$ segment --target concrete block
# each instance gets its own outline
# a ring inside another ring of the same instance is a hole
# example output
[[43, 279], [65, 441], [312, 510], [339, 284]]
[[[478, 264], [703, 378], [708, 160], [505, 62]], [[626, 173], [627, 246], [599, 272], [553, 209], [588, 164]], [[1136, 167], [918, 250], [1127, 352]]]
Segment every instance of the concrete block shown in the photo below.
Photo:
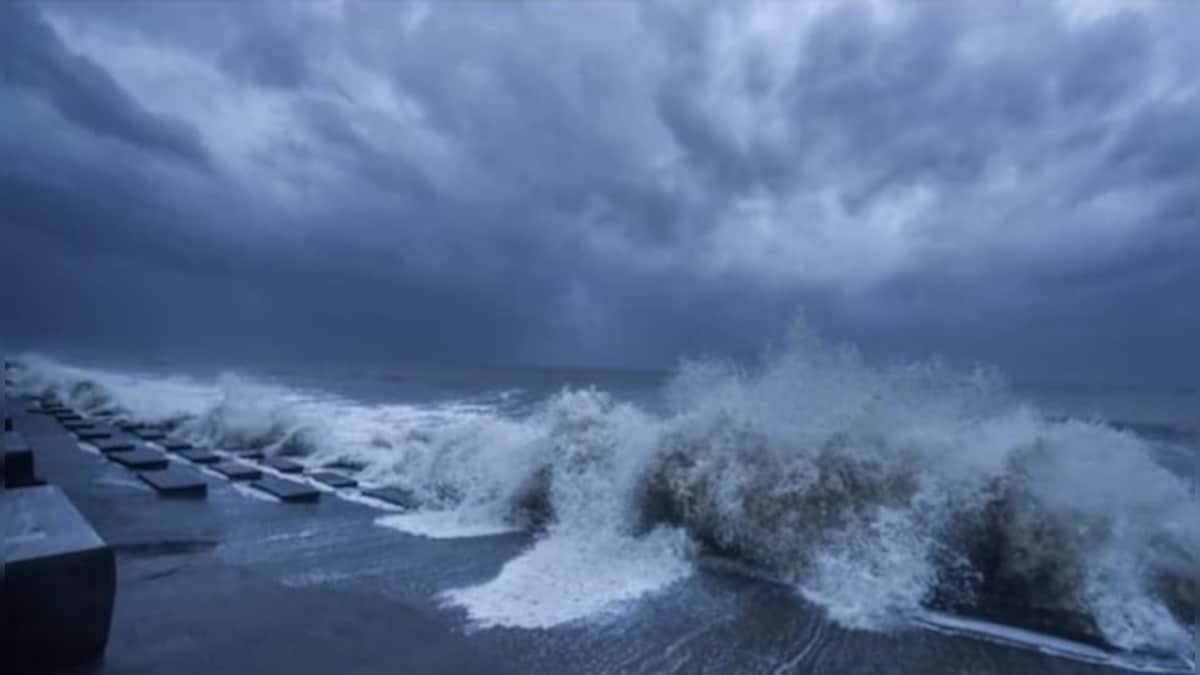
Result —
[[138, 472], [138, 477], [153, 488], [160, 495], [166, 497], [195, 498], [203, 498], [207, 496], [208, 484], [199, 472], [181, 467], [169, 466], [165, 469]]
[[262, 476], [262, 471], [256, 467], [241, 462], [233, 461], [225, 461], [210, 466], [213, 470], [234, 481], [259, 480]]
[[308, 485], [272, 476], [266, 476], [260, 480], [252, 482], [250, 486], [272, 495], [285, 502], [317, 502], [320, 497], [320, 492]]
[[278, 457], [273, 457], [262, 460], [263, 465], [282, 473], [295, 474], [302, 473], [304, 468], [301, 464], [289, 459]]
[[0, 472], [0, 483], [5, 488], [13, 488], [34, 486], [44, 484], [41, 480], [36, 477], [34, 457], [32, 450], [28, 448], [6, 449], [3, 453], [3, 466]]
[[400, 488], [390, 487], [368, 489], [362, 491], [362, 495], [376, 499], [407, 509], [415, 508], [420, 504], [412, 492]]
[[144, 440], [151, 441], [157, 441], [166, 438], [166, 433], [159, 429], [151, 427], [143, 427], [133, 431], [135, 434]]
[[309, 477], [333, 488], [343, 488], [354, 487], [358, 484], [356, 480], [335, 472], [324, 471], [311, 474]]
[[112, 438], [108, 439], [99, 439], [91, 442], [94, 446], [102, 452], [107, 454], [117, 452], [131, 451], [136, 447], [136, 443], [132, 440], [120, 438]]
[[128, 468], [136, 470], [154, 470], [167, 468], [168, 460], [163, 453], [143, 447], [132, 450], [110, 453], [108, 458]]
[[80, 440], [89, 442], [109, 438], [112, 436], [112, 431], [107, 429], [95, 427], [88, 428], [75, 431], [75, 434]]
[[206, 449], [192, 448], [194, 449], [183, 450], [177, 453], [182, 457], [196, 464], [215, 464], [221, 461], [222, 457]]
[[34, 453], [22, 434], [10, 431], [3, 434], [0, 446], [2, 464], [0, 464], [0, 485], [7, 488], [27, 487], [43, 484], [41, 480], [36, 477]]
[[103, 654], [109, 637], [116, 581], [115, 561], [111, 550], [56, 486], [41, 486], [0, 492], [0, 509], [9, 515], [10, 525], [5, 536], [4, 605], [3, 613], [5, 648], [0, 660], [5, 673], [48, 672], [92, 662]]
[[263, 450], [247, 449], [245, 450], [237, 450], [232, 452], [239, 458], [251, 460], [260, 460], [266, 456]]
[[90, 420], [84, 420], [74, 420], [63, 422], [61, 426], [70, 431], [76, 431], [76, 430], [92, 428], [95, 423]]
[[156, 444], [171, 452], [176, 452], [193, 448], [193, 446], [189, 442], [174, 438], [169, 437], [154, 441]]

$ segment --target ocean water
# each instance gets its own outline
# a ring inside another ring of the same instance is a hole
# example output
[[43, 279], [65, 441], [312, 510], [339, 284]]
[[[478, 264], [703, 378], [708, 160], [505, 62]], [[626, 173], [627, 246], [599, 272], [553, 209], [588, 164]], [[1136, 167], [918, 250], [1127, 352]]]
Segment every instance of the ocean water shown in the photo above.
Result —
[[440, 368], [202, 373], [161, 364], [115, 369], [25, 354], [16, 377], [19, 392], [54, 395], [80, 408], [169, 425], [185, 438], [223, 448], [259, 448], [317, 466], [339, 465], [367, 484], [393, 486], [410, 492], [417, 509], [380, 515], [378, 524], [433, 538], [479, 537], [520, 529], [537, 534], [531, 547], [482, 584], [446, 591], [439, 601], [462, 610], [478, 628], [549, 629], [636, 611], [640, 602], [668, 595], [690, 576], [715, 569], [785, 585], [837, 627], [884, 634], [918, 625], [998, 635], [998, 625], [1012, 626], [1011, 642], [1031, 642], [1030, 635], [1057, 636], [1113, 653], [1192, 660], [1200, 587], [1200, 520], [1193, 481], [1200, 457], [1200, 392], [1188, 389], [1015, 386], [993, 371], [962, 371], [934, 361], [877, 366], [849, 348], [800, 331], [754, 367], [693, 361], [672, 372]]

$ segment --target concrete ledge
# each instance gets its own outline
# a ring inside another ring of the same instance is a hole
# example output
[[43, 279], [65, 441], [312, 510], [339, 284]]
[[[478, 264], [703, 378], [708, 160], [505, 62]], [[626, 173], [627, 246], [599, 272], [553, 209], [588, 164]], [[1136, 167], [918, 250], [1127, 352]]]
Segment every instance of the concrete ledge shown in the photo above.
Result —
[[309, 477], [333, 488], [343, 488], [356, 487], [358, 484], [357, 480], [334, 472], [323, 471], [315, 473], [309, 475]]
[[0, 493], [0, 505], [11, 517], [12, 525], [5, 539], [6, 556], [4, 586], [4, 650], [1, 658], [5, 672], [20, 673], [45, 671], [91, 662], [102, 654], [107, 644], [111, 622], [116, 580], [115, 561], [111, 550], [56, 486], [40, 486]]
[[167, 469], [168, 460], [165, 455], [157, 451], [142, 447], [133, 450], [110, 453], [108, 458], [128, 468], [138, 470], [146, 470]]
[[266, 476], [260, 480], [250, 483], [252, 487], [272, 495], [284, 502], [317, 502], [320, 497], [320, 492], [308, 485], [272, 476]]
[[296, 474], [302, 473], [304, 469], [303, 465], [289, 459], [278, 457], [274, 457], [261, 460], [263, 465], [281, 473]]
[[149, 485], [160, 495], [166, 497], [203, 498], [207, 496], [208, 484], [198, 472], [183, 468], [169, 466], [165, 469], [139, 472], [138, 477], [144, 482]]
[[230, 480], [238, 481], [259, 480], [262, 476], [262, 470], [244, 463], [235, 461], [224, 461], [211, 466], [211, 468], [215, 471], [223, 475]]
[[221, 457], [210, 450], [198, 448], [179, 451], [178, 455], [196, 464], [215, 464], [221, 461]]
[[380, 500], [405, 509], [410, 509], [415, 508], [420, 504], [412, 492], [400, 488], [390, 487], [368, 489], [362, 491], [362, 495]]

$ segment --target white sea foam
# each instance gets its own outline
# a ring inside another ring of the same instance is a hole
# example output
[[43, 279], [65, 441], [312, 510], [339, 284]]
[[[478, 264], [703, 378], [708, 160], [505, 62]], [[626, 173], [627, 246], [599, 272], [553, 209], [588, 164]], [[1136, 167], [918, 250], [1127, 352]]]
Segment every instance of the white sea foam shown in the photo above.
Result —
[[511, 523], [498, 519], [466, 513], [457, 510], [441, 511], [423, 511], [419, 511], [382, 516], [376, 519], [376, 524], [419, 536], [436, 539], [450, 539], [484, 537], [517, 532], [521, 530]]
[[446, 592], [443, 597], [449, 603], [464, 607], [473, 621], [481, 627], [502, 626], [525, 628], [547, 628], [582, 620], [596, 620], [626, 607], [635, 600], [667, 588], [690, 573], [692, 569], [686, 554], [686, 540], [679, 531], [660, 530], [638, 539], [583, 532], [552, 535], [539, 541], [528, 551], [506, 564], [496, 578], [480, 585]]

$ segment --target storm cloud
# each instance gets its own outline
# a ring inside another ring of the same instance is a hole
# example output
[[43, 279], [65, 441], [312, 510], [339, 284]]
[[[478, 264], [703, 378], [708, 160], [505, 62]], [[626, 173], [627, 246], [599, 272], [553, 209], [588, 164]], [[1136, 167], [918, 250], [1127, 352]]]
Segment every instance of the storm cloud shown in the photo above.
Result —
[[996, 363], [1021, 377], [1196, 383], [1200, 376], [1200, 89], [1195, 75], [1200, 8], [1193, 4], [666, 2], [651, 3], [6, 3], [0, 10], [0, 301], [5, 307], [0, 336], [10, 348], [110, 347], [158, 357], [197, 354], [368, 362], [411, 361], [668, 366], [683, 354], [752, 355], [802, 313], [823, 331], [886, 357], [945, 356]]

